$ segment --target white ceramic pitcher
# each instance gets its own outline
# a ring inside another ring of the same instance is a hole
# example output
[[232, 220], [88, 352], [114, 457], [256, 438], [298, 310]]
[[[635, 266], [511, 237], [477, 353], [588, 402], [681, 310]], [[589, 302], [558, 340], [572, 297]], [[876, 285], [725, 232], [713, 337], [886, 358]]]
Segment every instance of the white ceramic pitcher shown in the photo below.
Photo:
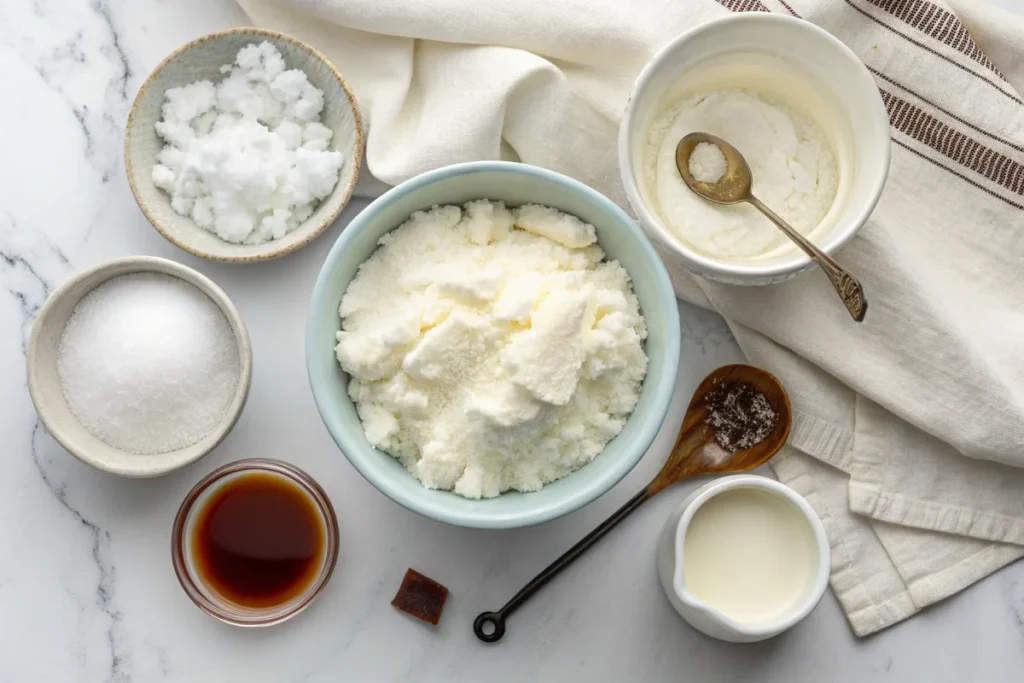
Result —
[[[805, 499], [788, 487], [771, 479], [755, 475], [735, 475], [717, 479], [701, 487], [688, 496], [668, 519], [659, 540], [657, 561], [660, 580], [670, 602], [679, 614], [696, 629], [710, 636], [732, 642], [752, 642], [766, 639], [785, 631], [807, 616], [819, 602], [828, 584], [830, 565], [830, 551], [822, 523]], [[684, 542], [689, 524], [694, 514], [705, 502], [727, 490], [741, 487], [758, 489], [785, 499], [801, 512], [807, 520], [814, 535], [817, 549], [817, 565], [813, 583], [797, 603], [775, 620], [754, 624], [740, 623], [696, 598], [687, 588], [683, 566]]]

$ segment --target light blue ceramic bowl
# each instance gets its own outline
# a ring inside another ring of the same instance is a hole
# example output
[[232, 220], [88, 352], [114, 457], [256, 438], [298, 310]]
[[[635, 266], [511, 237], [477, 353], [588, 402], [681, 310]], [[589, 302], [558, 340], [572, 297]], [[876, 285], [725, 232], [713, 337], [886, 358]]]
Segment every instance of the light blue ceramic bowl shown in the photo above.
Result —
[[[676, 301], [665, 268], [639, 227], [624, 211], [594, 189], [558, 173], [524, 164], [504, 162], [474, 162], [445, 167], [413, 178], [378, 198], [348, 225], [331, 250], [315, 284], [308, 319], [306, 345], [307, 365], [313, 396], [326, 427], [346, 457], [369, 482], [399, 504], [428, 517], [455, 525], [483, 528], [521, 527], [551, 520], [582, 507], [609, 490], [633, 468], [650, 446], [664, 419], [670, 403], [679, 360], [680, 332]], [[551, 206], [577, 216], [596, 227], [600, 245], [611, 259], [617, 259], [630, 274], [650, 332], [645, 347], [650, 363], [638, 404], [622, 432], [587, 466], [535, 493], [508, 492], [494, 499], [470, 500], [448, 492], [426, 489], [392, 457], [372, 447], [365, 437], [355, 408], [346, 391], [348, 380], [335, 359], [336, 332], [340, 329], [339, 305], [344, 292], [362, 262], [374, 251], [380, 237], [406, 220], [412, 212], [437, 205], [460, 204], [479, 198], [499, 199], [512, 206], [530, 202]]]

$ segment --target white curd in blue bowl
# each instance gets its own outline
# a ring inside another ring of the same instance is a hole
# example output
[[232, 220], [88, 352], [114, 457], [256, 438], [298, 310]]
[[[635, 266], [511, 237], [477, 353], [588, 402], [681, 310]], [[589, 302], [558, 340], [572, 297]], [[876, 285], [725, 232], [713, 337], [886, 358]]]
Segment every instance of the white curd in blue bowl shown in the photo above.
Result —
[[[461, 526], [485, 528], [520, 527], [551, 520], [586, 505], [610, 489], [634, 467], [649, 447], [667, 414], [679, 359], [680, 333], [676, 300], [664, 266], [640, 228], [623, 210], [592, 188], [555, 172], [523, 164], [506, 162], [474, 162], [437, 169], [405, 182], [377, 199], [348, 225], [332, 249], [314, 287], [307, 325], [307, 367], [314, 398], [326, 427], [346, 457], [369, 482], [398, 503], [429, 518]], [[649, 332], [644, 344], [648, 367], [637, 404], [621, 431], [591, 463], [533, 493], [506, 492], [495, 498], [476, 500], [424, 487], [394, 457], [371, 446], [347, 390], [349, 378], [340, 367], [335, 352], [341, 321], [338, 305], [361, 264], [376, 250], [380, 237], [405, 222], [412, 213], [439, 205], [459, 205], [481, 198], [503, 201], [508, 207], [531, 203], [552, 207], [575, 216], [595, 227], [599, 244], [609, 260], [617, 260], [629, 274]]]

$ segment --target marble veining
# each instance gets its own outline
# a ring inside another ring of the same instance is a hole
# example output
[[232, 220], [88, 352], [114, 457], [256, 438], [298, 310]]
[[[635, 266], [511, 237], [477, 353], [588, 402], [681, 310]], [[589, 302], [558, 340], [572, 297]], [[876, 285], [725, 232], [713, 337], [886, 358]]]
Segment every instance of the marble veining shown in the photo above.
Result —
[[[109, 620], [106, 636], [110, 662], [109, 673], [103, 680], [115, 682], [128, 680], [116, 632], [122, 617], [112, 601], [116, 572], [110, 557], [110, 533], [88, 519], [68, 501], [66, 480], [59, 479], [59, 471], [54, 465], [68, 456], [48, 435], [39, 421], [35, 420], [32, 425], [30, 443], [32, 460], [42, 481], [70, 519], [70, 527], [82, 529], [87, 536], [89, 556], [98, 573], [92, 605]], [[67, 257], [40, 232], [21, 230], [9, 214], [0, 217], [0, 258], [3, 264], [3, 287], [17, 303], [20, 315], [19, 325], [23, 358], [32, 322], [40, 308], [54, 287], [52, 283], [61, 279], [71, 271], [71, 265]], [[90, 604], [83, 601], [82, 608]]]
[[[511, 619], [505, 641], [490, 648], [474, 640], [469, 625], [476, 613], [500, 605], [527, 580], [630, 497], [656, 472], [671, 447], [691, 391], [708, 370], [742, 358], [723, 319], [680, 303], [685, 360], [668, 418], [649, 454], [618, 487], [582, 511], [537, 527], [497, 533], [454, 528], [423, 519], [393, 504], [360, 478], [339, 453], [318, 418], [304, 373], [304, 308], [316, 273], [335, 237], [366, 202], [356, 199], [335, 226], [309, 248], [275, 262], [244, 267], [204, 262], [173, 248], [150, 228], [130, 197], [121, 159], [122, 127], [135, 92], [151, 69], [175, 47], [203, 33], [245, 23], [245, 16], [228, 0], [29, 0], [0, 4], [0, 76], [12, 95], [0, 100], [0, 127], [5, 130], [0, 181], [0, 429], [4, 465], [0, 490], [0, 606], [5, 625], [0, 644], [0, 683], [114, 683], [254, 681], [266, 683], [356, 681], [726, 681], [858, 683], [869, 680], [1010, 683], [1024, 670], [1024, 565], [1016, 564], [903, 624], [864, 640], [853, 638], [831, 593], [802, 626], [774, 640], [747, 646], [724, 644], [696, 634], [668, 607], [654, 576], [653, 547], [664, 518], [699, 482], [680, 486], [649, 503]], [[238, 427], [217, 451], [189, 468], [155, 480], [128, 480], [97, 472], [66, 454], [41, 427], [25, 389], [24, 354], [32, 321], [50, 292], [73, 273], [107, 259], [130, 254], [154, 254], [187, 263], [217, 281], [237, 303], [250, 328], [256, 359], [252, 394]], [[195, 609], [178, 586], [170, 564], [169, 536], [175, 510], [189, 487], [219, 464], [254, 455], [286, 458], [321, 481], [339, 512], [342, 551], [335, 576], [319, 602], [300, 618], [279, 628], [247, 631], [224, 626]], [[448, 585], [453, 593], [440, 627], [431, 630], [396, 613], [388, 603], [410, 565]], [[1002, 0], [1023, 11], [1022, 0]]]
[[118, 150], [116, 145], [107, 144], [117, 139], [134, 90], [132, 81], [133, 73], [122, 45], [110, 3], [104, 0], [71, 3], [48, 0], [36, 0], [31, 3], [11, 3], [9, 9], [13, 15], [7, 19], [7, 33], [17, 30], [20, 35], [7, 36], [9, 45], [30, 64], [41, 80], [63, 99], [77, 123], [84, 141], [84, 155], [100, 175], [101, 182], [107, 183], [117, 168]]
[[33, 428], [32, 445], [32, 455], [40, 476], [62, 507], [84, 528], [91, 539], [91, 547], [90, 556], [99, 573], [93, 605], [110, 621], [106, 633], [110, 665], [109, 671], [104, 680], [114, 683], [131, 680], [125, 668], [124, 654], [120, 650], [120, 643], [118, 633], [122, 617], [113, 600], [116, 570], [111, 561], [109, 548], [111, 541], [110, 533], [87, 519], [67, 501], [66, 482], [54, 483], [49, 470], [53, 462], [52, 457], [48, 455], [45, 463], [40, 454], [40, 440], [51, 442], [45, 445], [52, 450], [57, 448], [38, 421]]
[[4, 290], [17, 301], [20, 314], [19, 325], [23, 355], [25, 351], [31, 326], [40, 308], [52, 290], [51, 282], [71, 273], [71, 265], [64, 253], [47, 239], [41, 232], [20, 229], [10, 214], [0, 212], [0, 258], [4, 265]]

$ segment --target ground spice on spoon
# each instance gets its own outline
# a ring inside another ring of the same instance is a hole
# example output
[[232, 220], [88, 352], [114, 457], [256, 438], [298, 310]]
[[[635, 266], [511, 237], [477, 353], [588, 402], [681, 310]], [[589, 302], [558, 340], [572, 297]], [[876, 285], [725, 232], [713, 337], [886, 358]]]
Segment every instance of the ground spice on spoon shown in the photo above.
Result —
[[729, 453], [750, 448], [764, 441], [772, 432], [778, 418], [764, 394], [749, 382], [739, 381], [720, 382], [706, 395], [705, 402], [707, 409], [706, 424], [713, 428], [717, 444]]

